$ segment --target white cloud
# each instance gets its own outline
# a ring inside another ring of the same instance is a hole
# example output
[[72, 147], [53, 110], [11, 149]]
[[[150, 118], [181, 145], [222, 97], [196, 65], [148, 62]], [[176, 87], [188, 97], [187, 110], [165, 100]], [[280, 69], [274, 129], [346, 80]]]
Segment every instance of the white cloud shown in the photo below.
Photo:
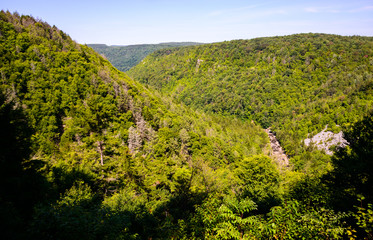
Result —
[[373, 11], [373, 5], [366, 6], [358, 8], [354, 8], [350, 5], [339, 5], [337, 6], [333, 6], [313, 7], [307, 7], [303, 9], [305, 12], [312, 13], [354, 13], [368, 11]]
[[348, 12], [353, 12], [351, 13], [360, 12], [367, 11], [371, 11], [373, 10], [373, 6], [364, 6], [364, 7], [356, 9], [349, 10]]
[[339, 9], [337, 9], [333, 7], [318, 7], [320, 8], [312, 7], [306, 7], [308, 8], [304, 8], [304, 12], [305, 11], [309, 13], [339, 13], [342, 11]]
[[316, 13], [320, 12], [320, 10], [316, 8], [312, 7], [308, 7], [303, 10], [307, 11], [305, 12]]

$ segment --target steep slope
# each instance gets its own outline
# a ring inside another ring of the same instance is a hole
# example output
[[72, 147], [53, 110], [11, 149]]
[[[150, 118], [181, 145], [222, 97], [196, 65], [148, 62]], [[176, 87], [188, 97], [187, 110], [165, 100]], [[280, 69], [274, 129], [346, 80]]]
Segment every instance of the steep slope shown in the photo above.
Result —
[[[347, 136], [351, 145], [332, 157], [335, 167], [325, 179], [303, 175], [295, 172], [279, 172], [270, 158], [262, 154], [268, 144], [266, 133], [253, 123], [226, 117], [196, 112], [148, 89], [117, 70], [91, 48], [77, 44], [66, 34], [42, 21], [26, 16], [0, 11], [0, 124], [1, 129], [0, 150], [0, 230], [4, 239], [343, 239], [355, 234], [358, 239], [366, 239], [371, 232], [372, 208], [360, 199], [358, 210], [348, 214], [335, 212], [332, 207], [344, 205], [343, 209], [353, 210], [358, 195], [362, 194], [371, 202], [371, 155], [372, 113]], [[339, 185], [347, 175], [348, 185]], [[354, 163], [353, 172], [345, 163]]]
[[[8, 136], [13, 150], [9, 151], [9, 144], [1, 144], [1, 183], [7, 186], [0, 196], [1, 212], [6, 212], [7, 224], [4, 231], [12, 236], [12, 229], [25, 228], [14, 235], [24, 239], [23, 233], [30, 237], [61, 239], [74, 238], [81, 239], [104, 238], [147, 238], [156, 237], [169, 238], [182, 219], [187, 220], [194, 211], [194, 206], [203, 200], [209, 193], [242, 192], [245, 185], [234, 173], [243, 160], [261, 152], [268, 142], [265, 133], [257, 126], [248, 122], [209, 116], [175, 104], [169, 99], [158, 96], [113, 67], [110, 63], [88, 47], [77, 44], [66, 34], [57, 28], [34, 18], [2, 11], [0, 15], [0, 66], [1, 80], [0, 91], [1, 109], [2, 137]], [[35, 176], [33, 185], [19, 184], [25, 191], [21, 193], [14, 181], [19, 182], [31, 175], [24, 173], [22, 169], [32, 172]], [[267, 167], [278, 178], [277, 170], [266, 156], [260, 156], [266, 161]], [[28, 205], [19, 199], [29, 200], [36, 191], [39, 195]], [[267, 194], [260, 199], [263, 203], [277, 196]], [[267, 184], [277, 190], [279, 181]]]
[[160, 50], [147, 57], [138, 65], [127, 73], [141, 82], [173, 97], [196, 109], [202, 109], [222, 115], [231, 115], [254, 120], [261, 124], [264, 128], [271, 127], [288, 155], [293, 157], [292, 161], [299, 169], [314, 163], [304, 147], [303, 140], [316, 134], [327, 126], [336, 133], [360, 119], [373, 105], [373, 38], [356, 36], [350, 37], [322, 34], [298, 34], [287, 36], [233, 41], [189, 47], [165, 51]]
[[88, 46], [93, 48], [94, 50], [103, 55], [119, 70], [124, 72], [128, 70], [136, 65], [149, 54], [161, 49], [179, 47], [184, 46], [199, 45], [202, 43], [188, 42], [169, 42], [171, 43], [149, 44], [132, 45], [124, 46], [108, 46], [104, 44], [88, 44]]

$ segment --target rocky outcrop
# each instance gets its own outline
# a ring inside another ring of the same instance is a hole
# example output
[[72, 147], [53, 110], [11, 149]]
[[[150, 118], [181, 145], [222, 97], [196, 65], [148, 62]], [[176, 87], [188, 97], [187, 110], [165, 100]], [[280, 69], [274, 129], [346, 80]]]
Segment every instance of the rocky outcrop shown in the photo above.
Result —
[[333, 146], [344, 147], [348, 144], [347, 140], [343, 138], [343, 133], [341, 130], [340, 132], [336, 134], [330, 131], [326, 131], [327, 129], [327, 125], [322, 131], [311, 138], [307, 138], [303, 141], [306, 146], [310, 146], [312, 144], [317, 147], [318, 150], [324, 150], [326, 154], [331, 155], [334, 153], [329, 149]]
[[289, 166], [289, 160], [287, 156], [283, 150], [279, 142], [276, 137], [270, 129], [270, 128], [265, 129], [265, 130], [269, 137], [270, 141], [270, 145], [272, 150], [270, 155], [280, 166], [285, 167]]
[[197, 62], [195, 71], [198, 72], [200, 64], [204, 61], [201, 59], [197, 59]]

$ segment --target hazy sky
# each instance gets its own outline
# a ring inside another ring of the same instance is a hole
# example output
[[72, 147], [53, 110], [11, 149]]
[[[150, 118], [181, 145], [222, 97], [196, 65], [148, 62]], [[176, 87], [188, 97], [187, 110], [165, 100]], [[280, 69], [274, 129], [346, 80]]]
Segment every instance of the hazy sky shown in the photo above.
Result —
[[283, 0], [279, 1], [257, 0], [252, 1], [236, 0], [128, 0], [65, 0], [61, 1], [45, 0], [1, 0], [0, 8], [6, 10], [36, 17], [56, 26], [68, 34], [79, 43], [104, 43], [110, 45], [121, 45], [178, 41], [214, 42], [236, 39], [245, 39], [268, 36], [285, 35], [296, 33], [330, 33], [344, 35], [354, 35], [373, 36], [373, 0]]

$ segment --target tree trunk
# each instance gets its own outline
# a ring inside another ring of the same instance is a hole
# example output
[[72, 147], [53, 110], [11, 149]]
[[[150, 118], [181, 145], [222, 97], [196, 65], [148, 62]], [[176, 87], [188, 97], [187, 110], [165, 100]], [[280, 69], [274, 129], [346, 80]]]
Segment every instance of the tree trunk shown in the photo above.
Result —
[[100, 154], [101, 165], [105, 165], [103, 163], [103, 141], [98, 141], [97, 143], [98, 147], [97, 148]]

